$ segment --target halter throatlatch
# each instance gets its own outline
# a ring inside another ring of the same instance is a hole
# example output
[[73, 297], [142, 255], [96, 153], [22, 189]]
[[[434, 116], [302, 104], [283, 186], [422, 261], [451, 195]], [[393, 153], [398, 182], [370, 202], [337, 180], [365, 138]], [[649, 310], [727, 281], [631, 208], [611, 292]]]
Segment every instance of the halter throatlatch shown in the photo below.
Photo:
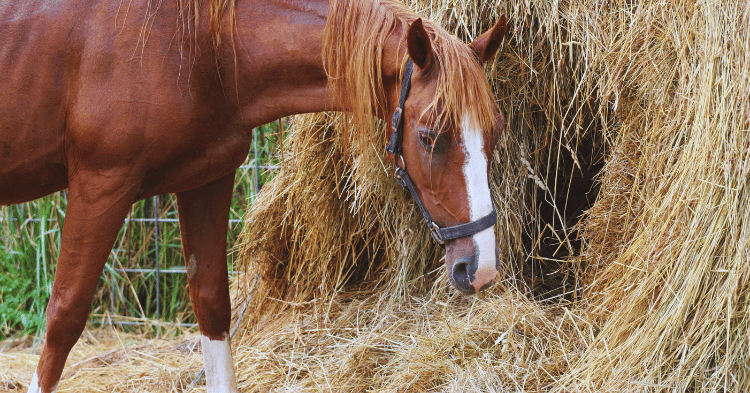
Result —
[[411, 87], [411, 77], [413, 69], [413, 60], [408, 59], [405, 67], [399, 104], [395, 111], [391, 120], [392, 133], [386, 148], [387, 152], [394, 155], [394, 164], [396, 168], [395, 176], [399, 184], [407, 189], [415, 200], [421, 211], [435, 241], [442, 246], [446, 241], [470, 236], [489, 228], [495, 224], [497, 215], [494, 205], [491, 213], [475, 221], [450, 227], [440, 228], [431, 218], [405, 168], [400, 165], [399, 160], [405, 165], [403, 157], [403, 116], [404, 106]]

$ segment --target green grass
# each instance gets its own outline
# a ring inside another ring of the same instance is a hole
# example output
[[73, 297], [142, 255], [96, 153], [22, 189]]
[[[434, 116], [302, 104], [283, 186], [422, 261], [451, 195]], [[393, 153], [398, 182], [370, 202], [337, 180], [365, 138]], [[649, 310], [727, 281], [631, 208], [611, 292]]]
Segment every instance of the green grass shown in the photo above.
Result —
[[0, 250], [0, 339], [18, 330], [25, 332], [39, 331], [44, 325], [44, 312], [51, 289], [54, 265], [59, 247], [60, 235], [59, 223], [63, 222], [65, 202], [59, 195], [53, 195], [38, 200], [32, 203], [1, 208], [0, 215], [4, 223], [0, 230], [1, 235]]
[[[161, 269], [184, 269], [178, 223], [160, 222], [158, 226], [158, 251], [155, 246], [155, 225], [151, 222], [138, 222], [137, 219], [153, 219], [156, 213], [160, 219], [177, 219], [176, 198], [171, 194], [141, 201], [133, 205], [128, 221], [123, 227], [107, 262], [94, 299], [90, 320], [100, 323], [115, 321], [152, 321], [158, 317], [162, 322], [177, 323], [194, 323], [195, 319], [189, 303], [186, 274], [161, 272], [159, 279], [159, 290], [157, 294], [156, 273], [124, 273], [117, 269], [155, 269], [157, 261]], [[45, 323], [45, 310], [51, 290], [65, 215], [66, 200], [64, 191], [24, 204], [0, 207], [0, 340], [18, 334], [37, 334], [43, 331]], [[274, 165], [278, 163], [278, 121], [256, 129], [257, 141], [251, 149], [246, 165]], [[237, 170], [230, 215], [230, 219], [241, 219], [254, 199], [255, 171], [251, 168]], [[228, 240], [230, 247], [234, 245], [242, 227], [241, 222], [230, 225]], [[260, 169], [257, 182], [261, 186], [272, 178], [273, 172]], [[230, 252], [228, 262], [231, 270], [234, 259]], [[254, 155], [255, 145], [258, 151], [257, 163]], [[161, 300], [157, 309], [157, 296]]]

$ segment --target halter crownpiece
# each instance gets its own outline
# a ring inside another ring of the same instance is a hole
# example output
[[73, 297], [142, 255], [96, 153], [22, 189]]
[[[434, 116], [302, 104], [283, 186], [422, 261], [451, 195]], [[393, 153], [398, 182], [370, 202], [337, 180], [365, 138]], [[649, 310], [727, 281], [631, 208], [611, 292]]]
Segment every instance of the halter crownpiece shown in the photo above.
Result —
[[399, 104], [395, 111], [391, 120], [391, 126], [393, 130], [386, 148], [387, 152], [394, 155], [395, 175], [398, 183], [409, 191], [419, 207], [435, 241], [442, 246], [448, 241], [473, 235], [491, 227], [496, 222], [497, 214], [493, 204], [491, 213], [475, 221], [450, 227], [441, 228], [432, 220], [407, 172], [406, 168], [399, 165], [399, 157], [405, 166], [403, 155], [403, 116], [404, 106], [411, 87], [411, 78], [413, 70], [413, 60], [408, 59], [405, 67]]
[[399, 105], [396, 109], [391, 120], [391, 126], [393, 130], [388, 144], [386, 148], [388, 152], [397, 156], [402, 156], [403, 152], [402, 146], [403, 140], [403, 112], [406, 100], [411, 88], [411, 78], [413, 70], [413, 63], [411, 59], [408, 59], [404, 70], [404, 74], [402, 83], [402, 87], [399, 100]]

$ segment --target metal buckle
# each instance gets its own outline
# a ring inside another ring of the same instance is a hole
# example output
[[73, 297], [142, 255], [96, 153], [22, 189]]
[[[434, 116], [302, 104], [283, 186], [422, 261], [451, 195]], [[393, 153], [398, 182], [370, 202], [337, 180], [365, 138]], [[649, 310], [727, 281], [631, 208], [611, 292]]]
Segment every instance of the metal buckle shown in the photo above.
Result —
[[396, 131], [397, 131], [401, 122], [402, 117], [403, 109], [399, 107], [397, 107], [394, 112], [391, 122], [391, 126], [395, 132]]
[[440, 229], [441, 229], [436, 223], [432, 222], [431, 221], [429, 227], [430, 229], [432, 238], [441, 246], [444, 246], [445, 242], [445, 240], [441, 237], [440, 233]]

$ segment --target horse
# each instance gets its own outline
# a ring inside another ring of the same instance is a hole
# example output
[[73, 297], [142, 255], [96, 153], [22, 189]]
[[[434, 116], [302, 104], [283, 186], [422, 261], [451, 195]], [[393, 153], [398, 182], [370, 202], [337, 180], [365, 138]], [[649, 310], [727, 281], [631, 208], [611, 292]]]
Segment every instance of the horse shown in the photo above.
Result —
[[337, 111], [351, 113], [353, 124], [372, 124], [375, 117], [389, 122], [393, 130], [386, 154], [400, 182], [414, 195], [436, 240], [445, 248], [449, 281], [462, 293], [475, 293], [488, 286], [499, 270], [495, 246], [495, 213], [488, 182], [489, 156], [504, 122], [481, 65], [495, 57], [506, 31], [505, 18], [467, 45], [429, 20], [424, 20], [395, 0], [67, 0], [19, 0], [0, 3], [0, 205], [21, 203], [67, 188], [68, 205], [51, 296], [46, 311], [46, 335], [40, 360], [28, 392], [54, 392], [69, 352], [85, 327], [95, 287], [120, 228], [133, 202], [164, 193], [175, 193], [191, 303], [199, 323], [208, 392], [237, 391], [228, 332], [231, 315], [226, 257], [228, 217], [234, 174], [249, 150], [253, 128], [282, 117], [308, 112]]

